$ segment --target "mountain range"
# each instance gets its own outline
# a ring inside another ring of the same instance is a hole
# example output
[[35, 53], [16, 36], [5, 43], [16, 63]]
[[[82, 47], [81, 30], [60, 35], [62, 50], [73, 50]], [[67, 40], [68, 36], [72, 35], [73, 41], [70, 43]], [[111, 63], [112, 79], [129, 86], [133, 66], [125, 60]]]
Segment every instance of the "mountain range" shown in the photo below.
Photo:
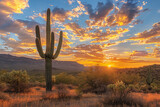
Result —
[[[14, 56], [7, 54], [0, 54], [0, 69], [11, 70], [27, 70], [29, 72], [44, 72], [45, 68], [45, 64], [44, 59], [33, 59], [24, 57], [20, 57]], [[52, 68], [54, 73], [65, 72], [79, 72], [84, 70], [86, 68], [83, 65], [73, 61], [61, 61], [53, 60], [52, 63]]]

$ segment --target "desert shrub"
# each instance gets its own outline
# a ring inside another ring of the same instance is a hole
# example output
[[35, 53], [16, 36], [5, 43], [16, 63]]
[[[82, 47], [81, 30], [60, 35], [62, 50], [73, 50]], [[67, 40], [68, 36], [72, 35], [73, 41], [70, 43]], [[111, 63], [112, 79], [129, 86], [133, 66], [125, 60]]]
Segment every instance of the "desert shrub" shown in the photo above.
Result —
[[119, 73], [118, 75], [118, 79], [119, 81], [123, 81], [126, 85], [139, 83], [141, 80], [141, 76], [140, 78], [139, 74], [131, 73], [122, 72], [124, 73]]
[[7, 83], [9, 86], [9, 91], [20, 92], [24, 92], [28, 91], [29, 87], [28, 82], [29, 84], [29, 76], [26, 71], [17, 71], [13, 70], [13, 71], [5, 73], [1, 76], [1, 81]]
[[109, 88], [112, 93], [113, 94], [121, 99], [124, 97], [128, 96], [127, 95], [130, 91], [130, 89], [123, 83], [125, 82], [119, 81], [118, 80], [115, 84], [111, 84], [107, 86], [108, 90]]
[[0, 82], [0, 92], [2, 92], [8, 89], [8, 87], [6, 83], [2, 82]]
[[124, 82], [120, 81], [116, 82], [115, 84], [111, 84], [106, 87], [110, 90], [110, 93], [107, 93], [105, 98], [104, 98], [102, 102], [103, 102], [104, 105], [116, 105], [114, 106], [123, 105], [127, 105], [131, 106], [132, 104], [132, 106], [141, 105], [141, 103], [140, 103], [136, 100], [133, 99], [129, 93], [130, 93], [131, 89], [124, 84]]
[[71, 84], [76, 85], [76, 81], [77, 81], [75, 76], [74, 76], [70, 74], [64, 73], [59, 73], [61, 74], [57, 74], [57, 75], [52, 77], [52, 79], [53, 83], [58, 84]]
[[56, 85], [57, 93], [59, 99], [65, 99], [70, 97], [70, 95], [69, 90], [68, 90], [66, 85], [64, 84], [58, 84], [60, 85]]
[[0, 93], [0, 100], [10, 100], [10, 96], [8, 94], [1, 92]]
[[98, 94], [105, 93], [106, 91], [106, 86], [111, 83], [112, 83], [112, 80], [114, 80], [113, 77], [113, 75], [106, 71], [104, 71], [101, 69], [95, 68], [97, 69], [90, 69], [83, 72], [79, 73], [77, 79], [78, 77], [78, 85], [80, 90], [85, 93], [90, 92]]

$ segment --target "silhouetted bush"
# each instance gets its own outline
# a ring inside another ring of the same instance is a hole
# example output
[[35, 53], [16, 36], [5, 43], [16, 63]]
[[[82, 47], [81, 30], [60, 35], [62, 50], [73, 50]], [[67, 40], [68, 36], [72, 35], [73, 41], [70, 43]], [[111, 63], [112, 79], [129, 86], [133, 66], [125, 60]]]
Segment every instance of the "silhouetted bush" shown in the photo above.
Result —
[[7, 83], [9, 87], [8, 91], [20, 92], [24, 92], [28, 91], [29, 87], [29, 83], [28, 85], [29, 81], [29, 76], [26, 71], [17, 71], [13, 70], [13, 71], [5, 73], [1, 76], [1, 81], [6, 83], [6, 85]]

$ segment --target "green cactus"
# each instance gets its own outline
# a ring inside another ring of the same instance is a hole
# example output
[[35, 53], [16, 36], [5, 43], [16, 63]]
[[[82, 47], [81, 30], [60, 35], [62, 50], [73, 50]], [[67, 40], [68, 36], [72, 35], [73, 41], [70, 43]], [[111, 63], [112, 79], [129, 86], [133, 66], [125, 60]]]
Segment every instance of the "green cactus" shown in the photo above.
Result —
[[148, 86], [148, 90], [152, 90], [151, 84], [152, 84], [155, 78], [154, 78], [152, 73], [153, 73], [151, 68], [151, 66], [148, 70], [146, 78], [146, 82]]
[[60, 31], [60, 36], [59, 41], [56, 52], [55, 53], [54, 55], [54, 32], [51, 33], [50, 17], [50, 10], [48, 7], [47, 11], [47, 15], [46, 30], [46, 53], [44, 54], [41, 43], [40, 32], [38, 24], [35, 29], [36, 31], [36, 38], [35, 40], [37, 49], [39, 54], [41, 58], [45, 58], [45, 71], [46, 87], [46, 91], [52, 91], [52, 59], [56, 59], [58, 56], [59, 55], [62, 44], [62, 38], [63, 40], [62, 31]]

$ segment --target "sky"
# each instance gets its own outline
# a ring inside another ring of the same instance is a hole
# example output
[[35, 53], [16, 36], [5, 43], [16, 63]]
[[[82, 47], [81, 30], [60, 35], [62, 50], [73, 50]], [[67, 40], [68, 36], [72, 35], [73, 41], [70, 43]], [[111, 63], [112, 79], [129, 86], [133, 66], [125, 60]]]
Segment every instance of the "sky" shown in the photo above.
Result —
[[55, 50], [57, 45], [59, 37], [59, 33], [62, 29], [64, 38], [63, 40], [63, 44], [60, 55], [56, 60], [67, 61], [75, 61], [86, 66], [99, 65], [111, 67], [127, 68], [131, 68], [154, 64], [160, 64], [160, 10], [159, 3], [160, 5], [160, 0], [93, 0], [0, 0], [0, 54], [10, 54], [16, 56], [20, 56], [32, 58], [37, 59], [41, 59], [36, 49], [35, 42], [35, 26], [38, 25], [40, 26], [41, 38], [42, 43], [44, 52], [45, 52], [45, 41], [46, 15], [46, 11], [49, 7], [51, 10], [51, 29], [56, 35], [56, 43]]

